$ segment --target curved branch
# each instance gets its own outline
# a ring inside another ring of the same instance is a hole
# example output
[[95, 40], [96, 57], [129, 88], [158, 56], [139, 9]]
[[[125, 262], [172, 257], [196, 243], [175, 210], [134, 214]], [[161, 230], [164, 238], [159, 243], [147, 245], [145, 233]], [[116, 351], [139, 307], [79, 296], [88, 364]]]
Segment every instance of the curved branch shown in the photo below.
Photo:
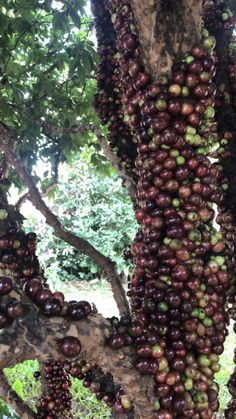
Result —
[[[51, 180], [51, 181], [40, 193], [41, 197], [47, 197], [49, 192], [53, 191], [57, 185], [58, 183], [58, 178], [59, 174], [58, 172], [60, 160], [60, 153], [59, 153], [55, 155], [55, 160], [53, 170], [52, 168], [53, 174]], [[15, 208], [18, 212], [21, 208], [24, 203], [28, 200], [30, 200], [30, 194], [31, 193], [27, 192], [21, 196], [15, 204]]]
[[35, 414], [31, 408], [25, 403], [11, 387], [3, 371], [0, 371], [0, 396], [16, 413], [21, 419], [31, 419], [35, 418]]
[[69, 128], [65, 128], [54, 125], [41, 121], [37, 121], [37, 125], [38, 125], [44, 128], [45, 132], [53, 132], [59, 134], [67, 133], [76, 134], [86, 132], [93, 132], [96, 136], [99, 143], [104, 154], [111, 163], [112, 165], [117, 171], [123, 182], [123, 186], [126, 188], [128, 193], [132, 200], [134, 200], [136, 195], [136, 186], [132, 178], [125, 170], [121, 165], [119, 159], [111, 149], [108, 144], [105, 136], [101, 134], [99, 127], [93, 124], [89, 124], [81, 126], [82, 125], [75, 125]]
[[46, 221], [53, 229], [55, 236], [65, 241], [77, 249], [82, 253], [89, 257], [99, 266], [105, 271], [108, 277], [115, 300], [120, 313], [121, 314], [127, 314], [129, 311], [129, 307], [125, 291], [122, 285], [120, 277], [118, 273], [114, 262], [109, 258], [103, 255], [86, 240], [65, 229], [61, 224], [59, 220], [53, 212], [51, 211], [42, 198], [39, 191], [27, 170], [17, 158], [11, 147], [12, 140], [10, 135], [4, 127], [0, 123], [0, 147], [5, 154], [5, 156], [9, 164], [13, 166], [20, 177], [28, 189], [29, 189], [30, 199], [33, 205], [43, 214], [46, 219]]

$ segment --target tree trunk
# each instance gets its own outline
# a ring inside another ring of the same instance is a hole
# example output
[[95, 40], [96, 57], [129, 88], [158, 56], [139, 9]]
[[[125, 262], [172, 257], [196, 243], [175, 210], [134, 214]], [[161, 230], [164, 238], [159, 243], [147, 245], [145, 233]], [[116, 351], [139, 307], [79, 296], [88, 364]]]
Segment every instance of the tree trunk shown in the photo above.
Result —
[[153, 81], [158, 81], [161, 75], [170, 73], [173, 65], [174, 64], [182, 61], [184, 54], [190, 50], [192, 46], [199, 42], [201, 36], [202, 8], [202, 0], [181, 0], [173, 2], [172, 0], [151, 0], [147, 1], [137, 0], [132, 0], [132, 6], [138, 29], [139, 39], [143, 59], [146, 69], [151, 76]]

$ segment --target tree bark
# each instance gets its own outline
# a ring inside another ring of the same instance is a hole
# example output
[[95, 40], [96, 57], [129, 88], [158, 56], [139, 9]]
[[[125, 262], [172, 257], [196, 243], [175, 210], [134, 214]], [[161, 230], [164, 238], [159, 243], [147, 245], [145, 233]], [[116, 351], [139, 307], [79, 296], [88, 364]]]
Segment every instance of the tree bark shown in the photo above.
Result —
[[161, 75], [170, 72], [174, 62], [182, 60], [185, 53], [195, 44], [200, 40], [202, 16], [202, 0], [180, 0], [176, 1], [170, 0], [151, 0], [147, 1], [139, 0], [131, 0], [131, 2], [139, 34], [139, 40], [141, 48], [142, 56], [145, 66], [154, 81], [157, 81]]

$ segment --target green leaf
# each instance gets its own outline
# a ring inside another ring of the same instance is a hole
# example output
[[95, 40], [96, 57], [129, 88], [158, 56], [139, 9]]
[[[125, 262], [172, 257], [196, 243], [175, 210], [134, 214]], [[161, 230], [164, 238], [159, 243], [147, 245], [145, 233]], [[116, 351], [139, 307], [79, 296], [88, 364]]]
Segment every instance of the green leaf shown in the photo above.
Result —
[[15, 380], [12, 386], [12, 388], [23, 400], [24, 398], [23, 383], [18, 379], [16, 380]]
[[69, 13], [76, 27], [80, 29], [81, 25], [81, 21], [80, 17], [77, 12], [74, 8], [70, 7], [69, 9]]
[[7, 19], [6, 15], [4, 15], [4, 14], [0, 12], [0, 34], [2, 35], [4, 32], [7, 25], [8, 20]]
[[53, 20], [52, 22], [55, 28], [58, 29], [62, 30], [66, 29], [67, 19], [66, 12], [64, 12], [58, 11], [54, 13]]

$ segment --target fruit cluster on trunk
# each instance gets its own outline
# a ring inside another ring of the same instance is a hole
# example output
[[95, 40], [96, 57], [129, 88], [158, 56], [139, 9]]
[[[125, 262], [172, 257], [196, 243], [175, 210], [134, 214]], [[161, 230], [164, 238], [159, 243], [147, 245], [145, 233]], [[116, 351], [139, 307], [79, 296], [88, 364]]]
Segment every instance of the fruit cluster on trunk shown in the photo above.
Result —
[[[37, 242], [37, 238], [36, 234], [32, 232], [27, 234], [21, 229], [21, 217], [8, 204], [2, 192], [0, 198], [1, 205], [0, 214], [0, 267], [1, 271], [0, 282], [0, 329], [9, 328], [14, 320], [17, 320], [23, 317], [26, 309], [24, 305], [18, 297], [18, 293], [13, 296], [15, 290], [19, 289], [21, 293], [26, 295], [39, 309], [43, 315], [51, 317], [54, 316], [62, 316], [72, 321], [84, 319], [91, 313], [91, 307], [89, 303], [85, 301], [66, 301], [62, 292], [51, 292], [42, 275], [36, 254]], [[45, 380], [48, 380], [44, 396], [40, 401], [37, 417], [50, 419], [59, 417], [70, 418], [71, 395], [67, 388], [70, 384], [70, 381], [62, 363], [51, 360], [44, 364], [42, 368], [45, 373]], [[58, 347], [58, 351], [66, 358], [75, 359], [79, 356], [81, 349], [81, 345], [79, 340], [72, 336], [67, 336], [56, 343]]]
[[[137, 155], [133, 172], [137, 181], [137, 195], [135, 203], [135, 214], [140, 227], [132, 247], [134, 273], [128, 291], [132, 312], [131, 318], [121, 318], [107, 343], [114, 349], [120, 349], [124, 346], [133, 345], [136, 353], [134, 364], [142, 375], [152, 375], [156, 383], [153, 407], [153, 417], [159, 419], [185, 418], [212, 419], [219, 408], [218, 397], [218, 387], [214, 379], [215, 373], [219, 371], [219, 356], [222, 352], [229, 319], [225, 304], [232, 304], [235, 293], [232, 287], [230, 291], [231, 299], [227, 298], [234, 272], [234, 231], [230, 211], [225, 205], [229, 184], [223, 168], [230, 157], [230, 143], [234, 140], [232, 132], [217, 126], [216, 116], [220, 111], [225, 99], [215, 84], [218, 60], [215, 50], [215, 39], [212, 35], [217, 29], [217, 25], [231, 31], [234, 22], [231, 13], [211, 1], [204, 1], [204, 17], [206, 28], [202, 28], [202, 43], [193, 46], [180, 64], [175, 64], [171, 76], [162, 74], [158, 80], [152, 81], [144, 67], [140, 56], [139, 41], [131, 6], [129, 1], [94, 0], [93, 4], [101, 64], [98, 70], [99, 94], [96, 100], [99, 116], [104, 110], [104, 100], [109, 83], [110, 105], [113, 100], [112, 91], [116, 94], [115, 105], [122, 110], [120, 117], [130, 130], [133, 144], [137, 144]], [[112, 34], [113, 56], [105, 55], [109, 27]], [[230, 409], [226, 412], [227, 418], [233, 417]], [[114, 116], [108, 113], [107, 122]], [[232, 377], [230, 387], [232, 393]]]
[[42, 367], [42, 371], [36, 371], [34, 374], [35, 379], [38, 380], [41, 376], [43, 383], [43, 393], [39, 401], [37, 410], [36, 419], [56, 419], [58, 418], [69, 419], [73, 418], [70, 412], [72, 407], [72, 395], [70, 389], [71, 385], [71, 381], [68, 374], [65, 372], [64, 363], [52, 360], [48, 360], [48, 361], [44, 363]]

